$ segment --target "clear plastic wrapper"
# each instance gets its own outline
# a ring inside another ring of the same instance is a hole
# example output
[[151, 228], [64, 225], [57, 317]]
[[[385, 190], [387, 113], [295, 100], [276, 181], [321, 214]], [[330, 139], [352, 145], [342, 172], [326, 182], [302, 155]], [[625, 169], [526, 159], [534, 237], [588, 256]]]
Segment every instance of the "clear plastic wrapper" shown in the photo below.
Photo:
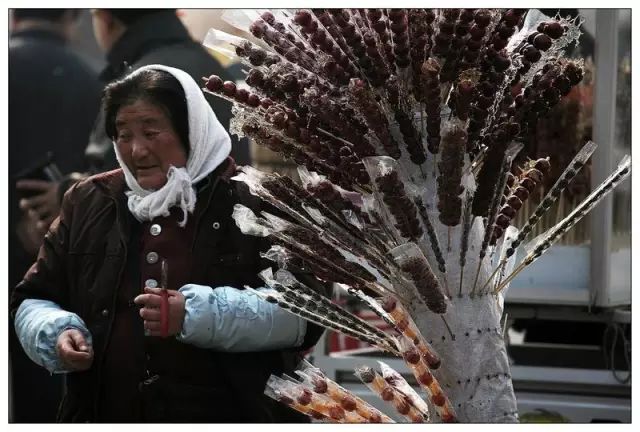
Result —
[[327, 416], [313, 409], [307, 405], [302, 405], [289, 395], [290, 393], [283, 390], [277, 385], [275, 386], [277, 390], [273, 390], [273, 384], [269, 385], [265, 389], [264, 394], [276, 401], [288, 406], [293, 409], [301, 413], [306, 415], [316, 421], [321, 422], [329, 422], [330, 420]]
[[510, 242], [506, 253], [507, 258], [514, 254], [516, 249], [527, 236], [560, 195], [564, 189], [584, 166], [588, 160], [595, 151], [597, 146], [594, 142], [590, 141], [585, 144], [568, 165], [537, 207], [519, 232], [517, 237]]
[[386, 382], [385, 379], [369, 366], [363, 366], [356, 368], [354, 373], [367, 387], [395, 409], [400, 414], [410, 422], [415, 423], [423, 423], [428, 420], [422, 413], [415, 408], [405, 395], [397, 390]]
[[349, 326], [331, 320], [326, 317], [310, 311], [309, 309], [316, 311], [318, 307], [316, 303], [307, 299], [295, 295], [290, 292], [281, 293], [276, 290], [270, 292], [266, 291], [258, 291], [248, 287], [244, 288], [254, 293], [268, 302], [274, 303], [293, 314], [312, 322], [320, 326], [331, 329], [357, 339], [386, 351], [396, 354], [398, 350], [389, 346], [386, 341], [376, 336], [360, 332]]
[[309, 264], [314, 266], [313, 271], [317, 276], [329, 281], [343, 283], [356, 287], [367, 289], [378, 293], [389, 292], [383, 286], [377, 283], [375, 277], [363, 267], [355, 263], [348, 261], [336, 250], [331, 246], [325, 243], [314, 231], [291, 223], [268, 213], [262, 212], [263, 218], [257, 217], [250, 209], [238, 204], [234, 208], [233, 216], [237, 225], [243, 233], [257, 233], [268, 236], [274, 244], [283, 246], [291, 253]]
[[528, 252], [521, 263], [516, 268], [496, 289], [497, 292], [501, 291], [521, 270], [535, 261], [578, 222], [609, 193], [630, 174], [631, 166], [630, 156], [626, 155], [622, 160], [615, 171], [604, 181], [567, 216], [560, 222], [532, 242], [535, 246], [530, 246], [525, 248]]
[[222, 20], [239, 30], [246, 31], [256, 19], [260, 18], [260, 14], [256, 10], [252, 9], [227, 9], [222, 15]]
[[220, 53], [231, 59], [236, 57], [236, 47], [240, 45], [247, 40], [215, 29], [210, 29], [207, 33], [203, 42], [203, 46]]
[[345, 259], [361, 266], [374, 275], [378, 283], [391, 290], [393, 289], [389, 281], [391, 272], [388, 261], [369, 243], [356, 238], [329, 219], [324, 217], [320, 212], [313, 208], [309, 208], [303, 205], [306, 211], [312, 218], [323, 230], [320, 234], [324, 236], [324, 240], [333, 245]]
[[[255, 90], [252, 107], [245, 92], [210, 76], [206, 88], [234, 103], [232, 129], [307, 169], [300, 171], [304, 186], [311, 184], [314, 192], [275, 175], [259, 175], [249, 170], [243, 173], [253, 193], [286, 214], [287, 222], [270, 215], [236, 214], [245, 233], [268, 237], [275, 246], [265, 254], [287, 269], [310, 271], [319, 279], [337, 283], [410, 339], [424, 367], [431, 353], [431, 368], [440, 360], [440, 368], [427, 370], [443, 386], [429, 391], [441, 403], [443, 387], [456, 411], [455, 420], [474, 422], [517, 421], [517, 409], [502, 332], [503, 296], [494, 290], [520, 268], [514, 265], [515, 249], [528, 235], [529, 224], [517, 236], [506, 220], [512, 211], [501, 204], [504, 157], [510, 144], [534, 135], [538, 119], [548, 112], [585, 76], [579, 61], [559, 58], [570, 40], [577, 40], [579, 20], [552, 19], [524, 9], [320, 9], [228, 11], [223, 17], [234, 26], [252, 34], [257, 41], [247, 49], [242, 39], [213, 31], [206, 44], [252, 65], [246, 81]], [[347, 331], [355, 331], [375, 342], [389, 344], [389, 339], [295, 285], [286, 285], [282, 278], [273, 300]], [[410, 242], [420, 251], [421, 283], [411, 281], [387, 252]], [[438, 285], [446, 308], [425, 305], [423, 287]], [[566, 220], [551, 237], [534, 243], [531, 253], [537, 254], [572, 224]], [[393, 295], [405, 316], [386, 311], [377, 301]], [[466, 144], [447, 142], [451, 125], [467, 134]], [[453, 419], [441, 405], [435, 418]], [[457, 294], [449, 291], [449, 281], [455, 283]], [[540, 220], [541, 213], [534, 213], [531, 224]], [[556, 195], [542, 201], [548, 206]]]
[[420, 352], [430, 369], [434, 370], [439, 368], [441, 364], [440, 358], [431, 345], [427, 342], [409, 314], [395, 298], [390, 296], [383, 298], [380, 302], [383, 310], [389, 314], [395, 323], [398, 330], [411, 341]]
[[447, 303], [445, 295], [438, 280], [420, 249], [413, 243], [407, 243], [391, 250], [389, 253], [410, 281], [412, 281], [420, 297], [431, 311], [435, 313], [442, 314], [446, 312], [447, 308]]
[[327, 298], [323, 296], [299, 281], [295, 277], [291, 272], [280, 269], [273, 275], [270, 268], [263, 271], [259, 274], [260, 278], [270, 287], [275, 287], [279, 284], [287, 289], [288, 291], [303, 295], [310, 300], [316, 301], [319, 305], [314, 311], [318, 313], [322, 312], [323, 315], [332, 320], [346, 326], [349, 326], [363, 333], [385, 340], [389, 346], [393, 346], [394, 342], [389, 335], [365, 321], [347, 311]]
[[378, 361], [382, 375], [386, 382], [391, 385], [397, 390], [405, 395], [410, 401], [413, 406], [423, 415], [428, 423], [430, 419], [429, 409], [428, 405], [398, 372], [382, 361]]
[[326, 395], [341, 406], [346, 411], [356, 413], [368, 422], [373, 423], [393, 423], [392, 419], [349, 391], [345, 389], [333, 381], [329, 379], [317, 368], [309, 368], [302, 371], [296, 371], [306, 385], [312, 387], [314, 392], [319, 394]]
[[412, 372], [422, 388], [424, 389], [440, 418], [444, 422], [456, 422], [456, 415], [451, 403], [441, 387], [437, 379], [433, 376], [416, 347], [407, 339], [403, 337], [398, 339], [400, 349], [406, 364]]
[[[563, 29], [562, 36], [551, 40], [550, 47], [543, 51], [538, 61], [534, 62], [532, 66], [526, 74], [521, 79], [524, 84], [529, 83], [534, 75], [543, 67], [546, 62], [554, 58], [562, 57], [567, 47], [577, 42], [582, 34], [580, 28], [584, 22], [584, 18], [578, 16], [572, 19], [567, 19], [560, 16], [558, 21]], [[541, 23], [546, 22], [557, 21], [543, 14], [540, 10], [533, 9], [528, 12], [521, 30], [515, 35], [511, 39], [507, 47], [507, 51], [512, 52], [526, 40], [533, 33], [538, 29]]]
[[284, 380], [272, 375], [267, 382], [267, 388], [274, 392], [286, 395], [289, 399], [293, 401], [289, 406], [298, 406], [307, 407], [302, 409], [311, 410], [320, 413], [332, 422], [345, 423], [361, 423], [366, 421], [355, 413], [346, 411], [337, 403], [329, 398], [314, 393], [303, 385]]
[[406, 184], [400, 173], [397, 163], [390, 157], [371, 157], [364, 159], [365, 166], [375, 188], [375, 195], [380, 207], [384, 209], [387, 217], [384, 222], [389, 226], [393, 226], [395, 237], [399, 243], [403, 243], [407, 240], [414, 241], [420, 239], [424, 233], [418, 217], [418, 211], [413, 201], [409, 196], [404, 186]]

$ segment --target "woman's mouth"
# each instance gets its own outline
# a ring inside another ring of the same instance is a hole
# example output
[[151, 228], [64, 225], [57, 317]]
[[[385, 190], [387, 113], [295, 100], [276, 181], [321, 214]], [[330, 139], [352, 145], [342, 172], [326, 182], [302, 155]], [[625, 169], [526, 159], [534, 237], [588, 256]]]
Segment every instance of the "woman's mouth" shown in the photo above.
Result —
[[151, 170], [157, 168], [157, 165], [151, 165], [147, 166], [137, 166], [136, 169], [137, 172], [142, 172]]

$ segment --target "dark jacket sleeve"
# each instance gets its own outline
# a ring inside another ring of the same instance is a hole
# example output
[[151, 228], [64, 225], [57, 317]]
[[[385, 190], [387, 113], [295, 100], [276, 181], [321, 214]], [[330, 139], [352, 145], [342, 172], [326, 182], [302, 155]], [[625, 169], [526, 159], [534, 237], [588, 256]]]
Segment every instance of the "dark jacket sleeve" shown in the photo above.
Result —
[[22, 281], [16, 286], [10, 301], [10, 309], [11, 315], [13, 318], [22, 301], [30, 298], [48, 300], [55, 302], [63, 308], [68, 308], [69, 303], [67, 271], [67, 254], [69, 247], [69, 234], [72, 220], [75, 185], [65, 195], [59, 217], [52, 223], [40, 249], [36, 261], [27, 272]]

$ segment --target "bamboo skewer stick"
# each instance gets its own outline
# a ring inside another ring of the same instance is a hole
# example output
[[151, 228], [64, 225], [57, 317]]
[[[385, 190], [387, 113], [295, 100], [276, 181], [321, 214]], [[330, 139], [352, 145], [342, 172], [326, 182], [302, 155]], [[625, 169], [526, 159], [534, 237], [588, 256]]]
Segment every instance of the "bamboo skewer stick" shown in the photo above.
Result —
[[623, 180], [630, 174], [630, 156], [625, 156], [615, 171], [562, 221], [548, 231], [544, 238], [539, 241], [533, 250], [529, 253], [515, 270], [495, 290], [496, 293], [500, 292], [519, 272], [532, 263], [545, 252], [560, 238], [572, 228], [576, 224]]
[[[528, 235], [532, 233], [542, 217], [545, 221], [546, 226], [550, 220], [549, 211], [554, 203], [566, 187], [571, 182], [593, 153], [598, 146], [593, 142], [589, 140], [576, 155], [552, 187], [540, 202], [533, 213], [528, 219], [524, 226], [520, 230], [517, 237], [511, 241], [506, 250], [505, 256], [499, 266], [503, 266], [506, 262], [515, 252], [517, 248]], [[533, 233], [537, 235], [538, 231]]]

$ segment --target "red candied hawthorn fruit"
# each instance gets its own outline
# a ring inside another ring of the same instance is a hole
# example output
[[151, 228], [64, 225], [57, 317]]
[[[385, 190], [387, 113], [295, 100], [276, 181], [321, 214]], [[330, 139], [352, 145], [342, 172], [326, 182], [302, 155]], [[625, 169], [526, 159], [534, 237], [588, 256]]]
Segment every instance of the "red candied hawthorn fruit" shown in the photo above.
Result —
[[249, 92], [245, 89], [244, 89], [240, 88], [242, 89], [237, 89], [237, 90], [235, 94], [235, 99], [240, 102], [242, 103], [246, 103], [249, 95]]
[[329, 409], [329, 415], [332, 419], [337, 420], [343, 419], [345, 415], [344, 410], [338, 406], [331, 406]]
[[307, 11], [297, 11], [294, 17], [294, 22], [303, 27], [304, 27], [310, 24], [312, 20], [312, 18], [311, 14]]
[[369, 416], [368, 420], [372, 423], [381, 423], [382, 419], [381, 415], [378, 413], [373, 413]]
[[298, 403], [302, 405], [307, 405], [311, 402], [312, 398], [312, 393], [307, 389], [303, 389], [301, 394], [297, 399]]
[[564, 33], [564, 30], [562, 26], [559, 22], [555, 21], [550, 21], [552, 22], [547, 22], [543, 29], [543, 33], [544, 33], [553, 39], [557, 39], [561, 37]]
[[351, 411], [355, 410], [357, 405], [355, 399], [349, 396], [345, 396], [341, 401], [341, 406], [347, 411]]
[[420, 358], [420, 356], [417, 350], [415, 349], [411, 349], [403, 353], [403, 356], [406, 361], [411, 364], [415, 364], [419, 362]]
[[256, 107], [260, 106], [261, 100], [260, 102], [260, 98], [255, 94], [251, 93], [248, 96], [247, 100], [247, 104], [252, 107]]
[[418, 377], [419, 382], [424, 385], [426, 386], [430, 386], [433, 381], [433, 375], [428, 371], [426, 371]]
[[234, 82], [230, 81], [225, 81], [223, 85], [223, 92], [226, 96], [232, 97], [235, 95], [236, 91], [236, 86]]
[[314, 391], [317, 393], [326, 393], [328, 387], [326, 382], [327, 381], [319, 378], [317, 378], [313, 380], [314, 387]]
[[215, 75], [211, 75], [208, 79], [206, 83], [206, 88], [211, 91], [216, 92], [222, 90], [224, 82], [223, 81], [219, 76]]
[[445, 402], [446, 404], [446, 399], [443, 393], [441, 392], [439, 392], [431, 397], [432, 402], [437, 406], [444, 406]]
[[447, 413], [442, 414], [441, 417], [443, 423], [454, 423], [457, 421], [455, 416], [451, 413], [449, 412], [445, 412]]
[[382, 390], [381, 394], [381, 398], [385, 401], [390, 401], [394, 399], [394, 393], [392, 388], [390, 387], [386, 387]]
[[256, 20], [250, 25], [249, 29], [253, 36], [260, 39], [262, 38], [264, 34], [267, 29], [267, 26], [264, 21], [260, 20]]

